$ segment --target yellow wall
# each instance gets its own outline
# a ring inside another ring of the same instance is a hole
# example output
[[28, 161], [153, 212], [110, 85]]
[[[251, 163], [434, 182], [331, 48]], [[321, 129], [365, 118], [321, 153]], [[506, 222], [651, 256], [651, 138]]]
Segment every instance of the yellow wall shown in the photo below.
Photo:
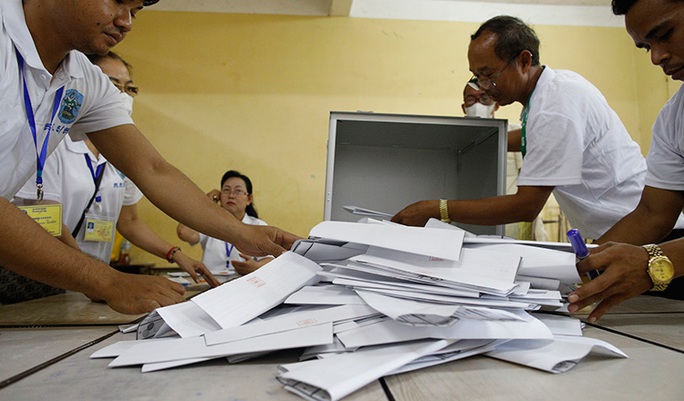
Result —
[[[330, 111], [372, 110], [377, 112], [440, 115], [461, 115], [462, 88], [469, 75], [466, 54], [469, 37], [479, 24], [468, 23], [275, 16], [156, 12], [147, 10], [137, 16], [133, 33], [116, 50], [134, 65], [134, 78], [142, 90], [135, 102], [134, 120], [160, 152], [206, 191], [216, 187], [225, 169], [237, 169], [250, 176], [255, 186], [255, 202], [263, 220], [304, 237], [323, 217], [328, 116]], [[659, 69], [648, 65], [648, 57], [637, 51], [623, 28], [604, 28], [535, 26], [542, 42], [542, 62], [556, 69], [573, 69], [598, 86], [638, 142], [647, 145], [654, 116], [667, 98], [668, 85]], [[178, 243], [173, 222], [143, 199], [139, 207], [145, 220], [170, 242]], [[497, 116], [517, 120], [521, 108], [517, 105], [502, 108]], [[134, 262], [166, 262], [133, 249]], [[185, 247], [186, 252], [199, 258], [201, 251]], [[645, 102], [639, 97], [659, 93]]]

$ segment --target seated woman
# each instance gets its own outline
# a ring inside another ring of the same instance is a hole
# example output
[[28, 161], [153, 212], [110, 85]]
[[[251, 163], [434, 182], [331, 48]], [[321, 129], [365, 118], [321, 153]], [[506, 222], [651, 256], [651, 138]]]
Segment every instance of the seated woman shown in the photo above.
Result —
[[[242, 275], [247, 274], [256, 270], [274, 258], [270, 256], [257, 258], [241, 253], [230, 243], [210, 237], [179, 224], [177, 228], [178, 237], [192, 245], [200, 243], [203, 250], [203, 256], [202, 261], [213, 274], [229, 274], [237, 272]], [[220, 190], [214, 189], [207, 194], [212, 200], [232, 213], [236, 218], [249, 225], [267, 225], [267, 223], [259, 218], [253, 202], [253, 189], [251, 179], [237, 171], [229, 170], [222, 176]]]

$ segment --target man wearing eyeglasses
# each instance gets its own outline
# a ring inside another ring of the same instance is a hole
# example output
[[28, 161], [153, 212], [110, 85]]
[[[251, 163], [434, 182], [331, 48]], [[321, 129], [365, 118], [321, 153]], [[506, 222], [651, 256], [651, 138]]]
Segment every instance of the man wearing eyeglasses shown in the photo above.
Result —
[[495, 113], [499, 108], [499, 105], [493, 99], [477, 86], [476, 80], [471, 80], [465, 85], [463, 93], [463, 100], [462, 109], [466, 116], [470, 117], [493, 118]]
[[[105, 54], [131, 31], [133, 18], [143, 7], [155, 4], [158, 0], [1, 0], [0, 6], [0, 103], [3, 107], [0, 122], [0, 243], [0, 265], [6, 270], [55, 287], [81, 292], [92, 298], [106, 301], [112, 308], [124, 313], [140, 313], [183, 301], [184, 287], [162, 277], [123, 274], [59, 241], [8, 201], [28, 179], [35, 175], [37, 201], [42, 195], [42, 164], [67, 134], [77, 140], [88, 137], [109, 161], [133, 181], [154, 204], [174, 219], [215, 237], [229, 241], [242, 251], [252, 255], [278, 255], [291, 246], [297, 237], [272, 226], [262, 227], [244, 225], [229, 213], [216, 207], [195, 184], [163, 158], [135, 126], [118, 99], [119, 92], [101, 72], [83, 54]], [[53, 211], [48, 222], [60, 214]]]
[[552, 192], [573, 227], [578, 228], [586, 238], [598, 238], [637, 205], [643, 187], [646, 165], [639, 148], [598, 89], [579, 75], [570, 71], [555, 70], [540, 64], [539, 41], [534, 31], [516, 17], [498, 16], [484, 23], [471, 38], [468, 53], [470, 67], [479, 88], [502, 106], [517, 102], [523, 105], [521, 149], [524, 159], [516, 194], [473, 200], [440, 200], [422, 201], [409, 206], [393, 217], [393, 221], [411, 225], [423, 225], [430, 217], [470, 224], [493, 225], [532, 220], [538, 215]]
[[[463, 100], [462, 109], [467, 117], [490, 118], [495, 118], [495, 113], [499, 108], [499, 104], [482, 90], [477, 85], [477, 79], [471, 79], [465, 86], [463, 92]], [[520, 125], [508, 122], [508, 148], [506, 174], [506, 194], [514, 194], [516, 191], [516, 186], [522, 162], [522, 156], [520, 152]], [[505, 235], [512, 238], [530, 240], [549, 240], [544, 228], [540, 214], [531, 222], [519, 222], [505, 225]]]
[[[573, 312], [592, 304], [598, 303], [589, 316], [589, 321], [594, 322], [613, 306], [648, 290], [664, 293], [671, 298], [684, 299], [684, 239], [671, 240], [673, 235], [664, 238], [671, 229], [684, 205], [684, 86], [682, 86], [661, 110], [653, 127], [652, 139], [647, 159], [648, 171], [642, 196], [637, 208], [618, 223], [599, 240], [604, 245], [592, 250], [591, 255], [577, 266], [581, 273], [597, 270], [604, 271], [601, 275], [567, 296], [570, 303], [569, 310]], [[636, 46], [649, 52], [652, 64], [660, 66], [665, 74], [676, 80], [684, 81], [684, 0], [612, 0], [613, 12], [617, 15], [625, 15], [625, 27]]]

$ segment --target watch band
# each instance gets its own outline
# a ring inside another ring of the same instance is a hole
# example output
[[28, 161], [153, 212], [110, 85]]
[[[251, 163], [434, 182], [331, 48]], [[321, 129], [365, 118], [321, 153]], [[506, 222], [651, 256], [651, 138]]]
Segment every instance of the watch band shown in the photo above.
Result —
[[448, 204], [446, 199], [440, 199], [439, 205], [440, 217], [441, 221], [447, 223], [451, 223], [452, 221], [449, 216], [448, 208]]
[[[659, 257], [665, 257], [661, 249], [658, 245], [654, 244], [647, 244], [641, 246], [647, 251], [649, 258], [647, 269], [647, 273], [649, 267], [652, 260]], [[664, 283], [655, 283], [650, 291], [664, 291], [670, 283], [668, 282]], [[651, 276], [649, 271], [649, 276], [653, 280]]]

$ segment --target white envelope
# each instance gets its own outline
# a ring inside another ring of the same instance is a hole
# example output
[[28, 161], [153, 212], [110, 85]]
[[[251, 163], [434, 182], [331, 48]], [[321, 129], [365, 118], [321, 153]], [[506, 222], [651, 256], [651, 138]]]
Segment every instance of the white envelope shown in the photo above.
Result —
[[445, 230], [417, 227], [412, 227], [397, 225], [369, 224], [333, 221], [325, 221], [315, 226], [310, 232], [310, 237], [323, 238], [364, 244], [411, 253], [453, 260], [459, 260], [464, 233], [460, 231]]
[[235, 327], [247, 322], [281, 303], [290, 295], [306, 285], [314, 284], [318, 279], [315, 273], [321, 270], [320, 266], [314, 262], [292, 252], [286, 252], [254, 272], [219, 286], [192, 298], [190, 302], [194, 303], [206, 312], [223, 328]]

